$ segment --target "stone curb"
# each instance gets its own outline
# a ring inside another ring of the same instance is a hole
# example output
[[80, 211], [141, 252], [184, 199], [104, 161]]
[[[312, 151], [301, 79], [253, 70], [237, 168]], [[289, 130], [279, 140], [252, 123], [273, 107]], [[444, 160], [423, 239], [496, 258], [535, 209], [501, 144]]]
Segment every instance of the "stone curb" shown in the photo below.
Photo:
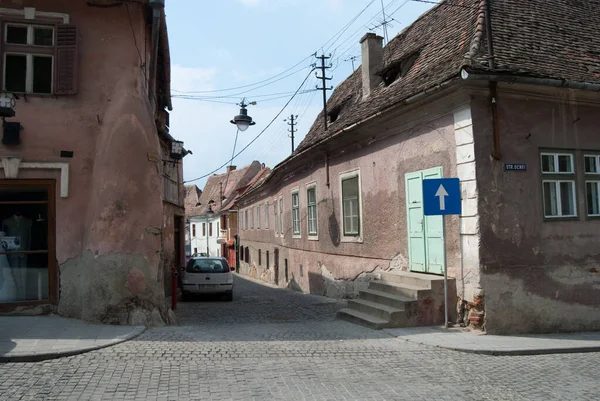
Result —
[[122, 337], [100, 345], [93, 346], [64, 351], [47, 352], [37, 353], [24, 353], [13, 355], [7, 354], [10, 356], [4, 355], [0, 355], [0, 363], [17, 363], [36, 362], [72, 356], [109, 347], [131, 340], [139, 336], [146, 331], [147, 327], [143, 326], [138, 326], [133, 331]]
[[494, 349], [474, 349], [470, 348], [435, 345], [423, 342], [406, 339], [395, 338], [401, 341], [410, 342], [430, 347], [450, 350], [459, 352], [477, 354], [496, 356], [523, 356], [542, 355], [555, 354], [578, 353], [583, 353], [600, 352], [600, 346], [565, 347], [531, 349], [508, 349], [504, 350]]

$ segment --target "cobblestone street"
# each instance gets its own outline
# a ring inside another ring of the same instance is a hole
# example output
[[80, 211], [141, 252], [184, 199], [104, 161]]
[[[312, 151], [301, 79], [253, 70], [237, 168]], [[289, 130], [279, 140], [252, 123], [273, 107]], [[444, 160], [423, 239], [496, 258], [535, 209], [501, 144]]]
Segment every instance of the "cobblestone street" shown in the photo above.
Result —
[[599, 353], [506, 357], [483, 356], [437, 349], [395, 339], [381, 331], [375, 331], [335, 319], [335, 313], [345, 303], [269, 287], [236, 277], [234, 302], [198, 299], [177, 305], [180, 326], [150, 329], [134, 340], [115, 346], [77, 356], [37, 363], [13, 363], [0, 365], [0, 400], [263, 400], [594, 400], [598, 399]]

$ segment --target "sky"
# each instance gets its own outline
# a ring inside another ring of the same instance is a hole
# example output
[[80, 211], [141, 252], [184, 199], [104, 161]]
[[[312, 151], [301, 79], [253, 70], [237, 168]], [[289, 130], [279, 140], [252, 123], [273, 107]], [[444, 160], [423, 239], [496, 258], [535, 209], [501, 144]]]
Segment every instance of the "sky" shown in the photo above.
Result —
[[[248, 106], [248, 113], [257, 123], [243, 132], [239, 132], [232, 164], [240, 168], [257, 160], [272, 168], [291, 154], [292, 148], [288, 122], [291, 115], [297, 116], [294, 144], [297, 148], [323, 107], [322, 92], [314, 88], [322, 82], [315, 77], [311, 64], [320, 62], [312, 54], [330, 56], [327, 86], [335, 87], [353, 72], [352, 60], [355, 56], [354, 69], [360, 65], [360, 38], [369, 31], [384, 35], [381, 23], [383, 19], [382, 0], [166, 0], [166, 9], [171, 55], [173, 109], [170, 120], [170, 133], [194, 153], [184, 157], [184, 181], [202, 189], [209, 174], [223, 174], [233, 154], [237, 128], [229, 121], [240, 112], [238, 103], [244, 98], [257, 104]], [[383, 0], [387, 21], [387, 36], [390, 40], [432, 6], [430, 2], [411, 0]]]

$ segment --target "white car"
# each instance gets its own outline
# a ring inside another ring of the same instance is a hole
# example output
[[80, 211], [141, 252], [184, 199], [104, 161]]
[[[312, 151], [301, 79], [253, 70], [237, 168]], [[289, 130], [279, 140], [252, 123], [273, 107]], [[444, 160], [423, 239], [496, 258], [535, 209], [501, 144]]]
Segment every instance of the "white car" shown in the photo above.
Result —
[[224, 294], [229, 302], [233, 300], [233, 276], [226, 259], [221, 257], [193, 257], [188, 262], [182, 277], [182, 300], [186, 300], [190, 294]]

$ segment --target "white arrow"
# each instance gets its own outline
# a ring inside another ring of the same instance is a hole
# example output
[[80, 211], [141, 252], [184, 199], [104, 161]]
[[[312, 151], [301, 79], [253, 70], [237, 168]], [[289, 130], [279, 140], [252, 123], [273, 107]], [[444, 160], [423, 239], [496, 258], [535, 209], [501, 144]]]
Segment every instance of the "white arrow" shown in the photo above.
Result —
[[443, 185], [440, 185], [435, 195], [437, 197], [439, 197], [440, 206], [440, 210], [443, 211], [445, 210], [445, 197], [449, 195], [448, 194]]

